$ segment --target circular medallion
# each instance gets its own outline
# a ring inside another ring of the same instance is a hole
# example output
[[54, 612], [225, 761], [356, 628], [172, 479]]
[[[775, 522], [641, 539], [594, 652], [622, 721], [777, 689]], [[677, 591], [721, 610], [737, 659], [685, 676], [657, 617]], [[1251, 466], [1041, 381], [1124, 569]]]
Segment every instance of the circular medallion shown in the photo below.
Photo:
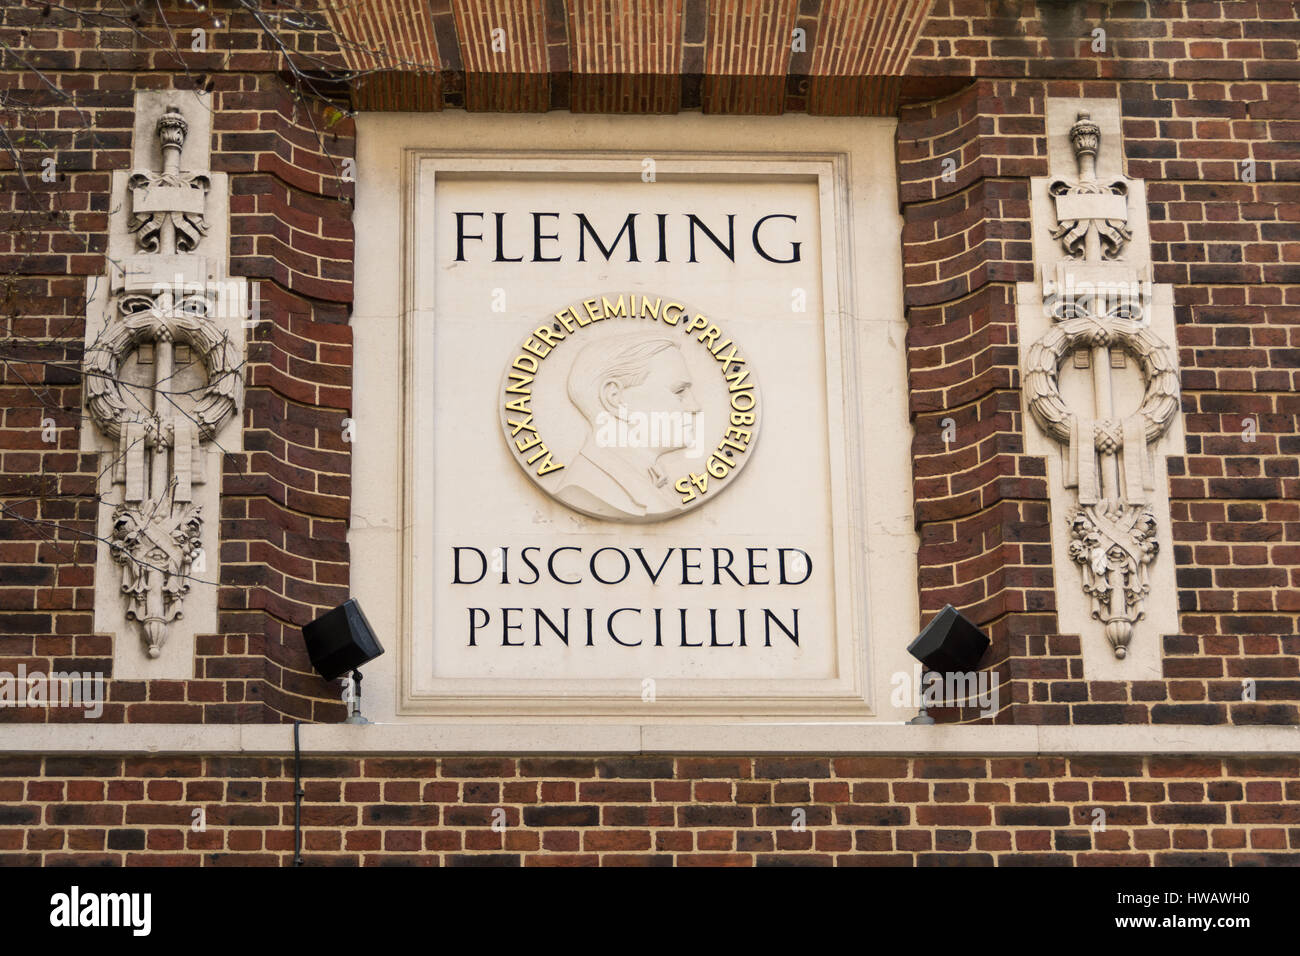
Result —
[[760, 389], [746, 352], [729, 335], [726, 326], [669, 297], [639, 293], [614, 293], [585, 299], [553, 314], [528, 333], [508, 359], [498, 404], [510, 454], [539, 489], [573, 510], [601, 519], [623, 522], [650, 522], [670, 519], [716, 498], [733, 484], [753, 453], [761, 415]]

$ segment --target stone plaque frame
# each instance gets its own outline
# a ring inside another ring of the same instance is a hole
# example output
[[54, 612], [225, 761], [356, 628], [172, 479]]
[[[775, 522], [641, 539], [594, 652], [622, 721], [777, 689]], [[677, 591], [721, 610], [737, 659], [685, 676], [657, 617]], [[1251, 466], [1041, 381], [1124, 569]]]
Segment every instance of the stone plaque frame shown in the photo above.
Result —
[[[620, 177], [638, 174], [645, 151], [424, 148], [411, 142], [447, 143], [446, 133], [423, 135], [391, 127], [392, 117], [362, 117], [358, 211], [365, 210], [368, 145], [367, 131], [386, 132], [385, 159], [400, 175], [401, 240], [373, 250], [375, 263], [400, 247], [400, 296], [388, 296], [394, 309], [376, 308], [396, 335], [401, 384], [387, 390], [401, 409], [401, 423], [393, 436], [400, 489], [390, 502], [394, 525], [356, 529], [360, 506], [354, 486], [353, 589], [375, 621], [374, 602], [396, 599], [389, 629], [379, 624], [391, 652], [367, 672], [392, 672], [391, 693], [367, 680], [367, 713], [380, 719], [479, 718], [521, 720], [573, 717], [646, 720], [691, 718], [897, 720], [912, 715], [887, 705], [889, 674], [912, 669], [904, 647], [916, 631], [915, 536], [911, 522], [910, 427], [907, 423], [900, 256], [892, 168], [892, 121], [881, 121], [870, 137], [876, 156], [831, 149], [773, 153], [753, 150], [654, 151], [659, 183], [689, 180], [816, 183], [817, 192], [830, 482], [835, 677], [816, 679], [659, 679], [654, 703], [642, 702], [640, 681], [628, 678], [559, 680], [432, 677], [433, 589], [416, 585], [432, 576], [433, 469], [418, 464], [438, 460], [434, 429], [420, 426], [419, 409], [430, 407], [433, 384], [427, 359], [434, 344], [437, 270], [417, 266], [433, 261], [435, 188], [439, 176]], [[888, 270], [886, 287], [895, 294], [873, 295], [870, 316], [858, 313], [855, 255], [876, 261], [886, 247], [890, 256], [871, 270]], [[889, 514], [868, 514], [869, 462], [882, 463], [881, 441], [891, 443], [898, 473], [884, 483]], [[366, 396], [365, 328], [357, 329], [358, 405], [380, 402]], [[888, 400], [871, 393], [883, 372], [866, 364], [890, 343]], [[883, 203], [894, 218], [872, 240], [883, 248], [859, 248], [873, 228], [862, 217], [880, 213]], [[358, 229], [357, 305], [375, 279], [363, 266], [364, 230]], [[884, 182], [862, 183], [864, 157], [888, 164]], [[885, 575], [873, 581], [867, 554], [884, 545]], [[482, 126], [492, 121], [482, 117], [436, 118], [438, 126]], [[835, 142], [826, 125], [851, 136], [847, 123], [821, 121], [821, 145]], [[367, 460], [365, 427], [359, 428], [353, 464]], [[376, 537], [384, 543], [379, 564], [366, 560]], [[564, 117], [569, 123], [598, 124], [625, 119]], [[746, 136], [746, 147], [770, 144], [771, 138]], [[702, 119], [663, 117], [679, 128]], [[521, 145], [538, 141], [521, 130], [512, 137]], [[735, 141], [714, 129], [711, 141]], [[872, 208], [861, 209], [864, 192], [872, 195]], [[359, 426], [373, 417], [356, 410]], [[382, 582], [384, 564], [394, 577]]]

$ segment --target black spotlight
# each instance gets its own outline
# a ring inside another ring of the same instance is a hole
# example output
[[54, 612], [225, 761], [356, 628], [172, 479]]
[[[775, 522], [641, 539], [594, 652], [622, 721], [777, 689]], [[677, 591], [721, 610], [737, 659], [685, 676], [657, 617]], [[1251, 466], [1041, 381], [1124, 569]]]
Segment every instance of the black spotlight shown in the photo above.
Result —
[[[907, 651], [921, 662], [926, 671], [944, 674], [975, 670], [991, 642], [986, 634], [949, 604], [945, 606], [908, 646]], [[934, 720], [927, 714], [923, 699], [918, 715], [907, 723], [918, 724], [933, 724]]]
[[360, 714], [361, 674], [357, 668], [382, 654], [384, 650], [356, 600], [351, 598], [343, 604], [329, 611], [301, 629], [312, 665], [325, 680], [332, 681], [351, 670], [353, 685], [350, 712], [346, 722], [356, 724], [368, 723]]

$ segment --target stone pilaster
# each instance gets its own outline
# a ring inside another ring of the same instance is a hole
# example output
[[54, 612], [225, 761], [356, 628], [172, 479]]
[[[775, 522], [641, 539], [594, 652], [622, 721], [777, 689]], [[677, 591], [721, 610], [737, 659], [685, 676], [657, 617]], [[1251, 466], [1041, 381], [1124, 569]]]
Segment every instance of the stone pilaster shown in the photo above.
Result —
[[193, 93], [141, 92], [137, 94], [133, 168], [113, 172], [107, 275], [87, 280], [88, 310], [84, 362], [85, 406], [91, 428], [83, 428], [83, 447], [101, 452], [95, 628], [114, 635], [114, 677], [185, 678], [194, 676], [194, 634], [216, 629], [218, 483], [221, 453], [237, 449], [243, 374], [243, 322], [250, 312], [247, 281], [226, 275], [228, 190], [225, 174], [209, 171], [210, 107], [205, 96]]
[[1180, 449], [1179, 386], [1170, 288], [1153, 285], [1144, 183], [1124, 176], [1118, 101], [1048, 100], [1047, 109], [1049, 175], [1030, 181], [1036, 281], [1016, 287], [1025, 409], [1036, 425], [1028, 429], [1030, 449], [1047, 455], [1060, 629], [1081, 634], [1086, 675], [1090, 679], [1152, 679], [1160, 676], [1160, 637], [1177, 629], [1165, 456]]

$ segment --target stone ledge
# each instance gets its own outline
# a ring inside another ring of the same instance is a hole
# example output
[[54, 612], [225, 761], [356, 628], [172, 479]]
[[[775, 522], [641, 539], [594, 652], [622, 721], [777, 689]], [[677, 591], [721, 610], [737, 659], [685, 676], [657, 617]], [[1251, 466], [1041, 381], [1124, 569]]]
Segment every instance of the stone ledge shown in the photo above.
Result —
[[[1106, 726], [914, 726], [878, 723], [775, 723], [649, 724], [605, 723], [578, 725], [539, 723], [440, 723], [300, 725], [302, 753], [358, 756], [397, 755], [497, 755], [654, 753], [659, 754], [739, 754], [1015, 756], [1088, 754], [1234, 756], [1248, 754], [1300, 754], [1300, 727]], [[293, 753], [292, 725], [172, 725], [158, 724], [83, 726], [63, 723], [0, 726], [0, 754], [61, 756], [118, 754], [285, 755]]]

